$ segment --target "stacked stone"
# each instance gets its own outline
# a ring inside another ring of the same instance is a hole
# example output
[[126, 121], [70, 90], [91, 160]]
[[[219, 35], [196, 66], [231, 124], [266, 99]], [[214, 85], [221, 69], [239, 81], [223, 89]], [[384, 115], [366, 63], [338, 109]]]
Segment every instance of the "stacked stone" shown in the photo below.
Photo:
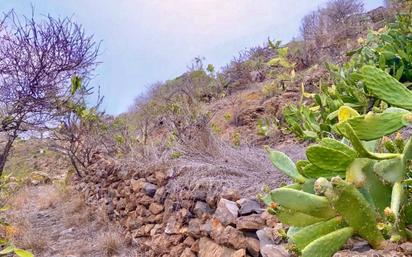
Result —
[[171, 177], [164, 164], [157, 167], [151, 167], [149, 172], [138, 172], [121, 166], [117, 161], [106, 158], [97, 158], [94, 164], [90, 166], [85, 176], [76, 181], [76, 188], [84, 194], [88, 203], [104, 207], [109, 217], [119, 222], [125, 229], [129, 240], [138, 244], [142, 249], [142, 256], [185, 257], [192, 257], [196, 256], [209, 257], [231, 256], [236, 257], [246, 256], [259, 257], [289, 256], [280, 244], [283, 239], [278, 232], [281, 226], [273, 216], [264, 211], [263, 207], [257, 200], [241, 198], [238, 192], [230, 190], [222, 193], [220, 197], [202, 192], [193, 192], [184, 199], [173, 194], [167, 193], [167, 184]]

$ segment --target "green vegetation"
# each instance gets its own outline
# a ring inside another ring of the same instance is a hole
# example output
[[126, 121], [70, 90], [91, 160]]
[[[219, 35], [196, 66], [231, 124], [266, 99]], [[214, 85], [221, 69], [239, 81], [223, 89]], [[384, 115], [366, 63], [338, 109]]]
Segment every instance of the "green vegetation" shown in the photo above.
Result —
[[[322, 138], [318, 144], [309, 146], [306, 151], [307, 160], [298, 161], [295, 165], [284, 153], [268, 149], [270, 159], [277, 168], [296, 182], [291, 185], [271, 191], [263, 199], [271, 213], [275, 214], [283, 223], [302, 228], [297, 233], [289, 236], [295, 250], [305, 256], [330, 256], [341, 247], [352, 234], [356, 234], [368, 241], [371, 246], [378, 249], [385, 247], [385, 238], [398, 242], [411, 238], [412, 232], [406, 226], [410, 224], [411, 178], [412, 172], [410, 168], [412, 157], [412, 137], [405, 144], [398, 134], [393, 142], [385, 137], [398, 131], [412, 122], [412, 114], [408, 99], [411, 93], [404, 85], [387, 73], [373, 66], [365, 65], [354, 74], [367, 90], [370, 96], [386, 106], [393, 105], [382, 112], [370, 112], [360, 116], [355, 109], [341, 105], [336, 114], [340, 121], [331, 127], [334, 133], [342, 137], [341, 141], [330, 138]], [[320, 247], [324, 242], [329, 242], [325, 248]]]
[[[359, 48], [348, 53], [350, 60], [340, 67], [332, 64], [327, 64], [332, 85], [328, 86], [320, 82], [318, 90], [313, 93], [306, 92], [302, 86], [300, 103], [286, 107], [283, 112], [285, 120], [288, 125], [288, 129], [301, 139], [315, 139], [327, 137], [333, 132], [333, 126], [338, 122], [337, 111], [342, 106], [351, 107], [361, 114], [365, 114], [370, 111], [382, 112], [389, 106], [396, 106], [410, 110], [410, 105], [412, 94], [406, 87], [412, 83], [412, 44], [410, 39], [412, 32], [410, 25], [412, 16], [408, 13], [398, 15], [396, 20], [378, 31], [371, 31], [364, 39], [358, 40], [361, 44]], [[390, 74], [392, 78], [385, 75]], [[386, 86], [380, 85], [384, 82]]]

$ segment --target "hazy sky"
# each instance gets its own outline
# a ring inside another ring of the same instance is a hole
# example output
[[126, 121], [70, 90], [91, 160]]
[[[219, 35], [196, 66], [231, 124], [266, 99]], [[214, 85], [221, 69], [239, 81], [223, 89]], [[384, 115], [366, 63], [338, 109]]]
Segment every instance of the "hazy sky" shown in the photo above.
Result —
[[[171, 79], [182, 74], [195, 56], [204, 56], [207, 63], [211, 63], [220, 68], [231, 60], [233, 56], [245, 48], [261, 44], [269, 37], [286, 42], [297, 35], [301, 17], [323, 4], [328, 0], [0, 0], [0, 9], [6, 11], [13, 8], [20, 14], [28, 14], [33, 3], [37, 14], [50, 14], [54, 16], [72, 16], [76, 22], [83, 24], [87, 33], [94, 34], [96, 40], [103, 40], [99, 59], [102, 63], [99, 67], [93, 85], [100, 86], [105, 99], [104, 106], [108, 113], [117, 114], [126, 111], [137, 95], [145, 91], [151, 83]], [[371, 9], [382, 4], [383, 0], [364, 0], [366, 9]]]

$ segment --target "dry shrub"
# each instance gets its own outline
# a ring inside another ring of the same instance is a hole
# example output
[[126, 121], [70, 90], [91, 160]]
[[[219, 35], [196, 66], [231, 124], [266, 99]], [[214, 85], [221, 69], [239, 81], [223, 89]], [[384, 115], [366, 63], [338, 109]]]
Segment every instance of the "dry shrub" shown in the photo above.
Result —
[[43, 210], [56, 207], [56, 206], [62, 199], [62, 195], [60, 191], [56, 190], [50, 190], [48, 194], [38, 199], [38, 206], [39, 210]]
[[87, 208], [85, 201], [84, 196], [81, 195], [77, 193], [75, 193], [75, 194], [72, 198], [68, 203], [67, 208], [70, 214], [83, 212], [82, 211]]
[[[206, 124], [196, 123], [186, 139], [182, 139], [178, 149], [184, 154], [179, 160], [174, 163], [173, 172], [174, 170], [173, 179], [170, 179], [166, 189], [171, 193], [185, 197], [188, 192], [201, 191], [218, 194], [224, 190], [229, 189], [239, 190], [245, 196], [254, 196], [259, 193], [264, 185], [270, 186], [271, 188], [276, 187], [288, 180], [281, 173], [276, 171], [269, 160], [265, 151], [254, 147], [242, 146], [236, 148], [221, 140], [211, 133], [209, 128]], [[303, 157], [304, 149], [301, 145], [290, 145], [284, 150], [295, 160]]]
[[13, 240], [17, 246], [23, 249], [29, 249], [34, 252], [37, 253], [43, 252], [48, 246], [48, 240], [42, 235], [37, 233], [36, 234], [34, 229], [27, 229], [18, 237], [17, 237]]
[[121, 240], [122, 237], [120, 233], [116, 231], [110, 231], [102, 234], [100, 238], [98, 243], [99, 247], [104, 253], [107, 256], [113, 256], [117, 254], [122, 250], [123, 244]]
[[13, 232], [8, 235], [8, 239], [12, 241], [16, 246], [25, 249], [29, 249], [36, 253], [39, 253], [45, 250], [48, 246], [49, 240], [42, 235], [36, 232], [29, 220], [29, 214], [25, 214], [20, 212], [15, 212], [12, 218], [12, 224], [13, 222], [12, 230]]
[[27, 205], [29, 200], [30, 200], [29, 196], [31, 193], [29, 187], [25, 187], [20, 190], [12, 197], [9, 199], [8, 204], [15, 210], [20, 210], [25, 206]]

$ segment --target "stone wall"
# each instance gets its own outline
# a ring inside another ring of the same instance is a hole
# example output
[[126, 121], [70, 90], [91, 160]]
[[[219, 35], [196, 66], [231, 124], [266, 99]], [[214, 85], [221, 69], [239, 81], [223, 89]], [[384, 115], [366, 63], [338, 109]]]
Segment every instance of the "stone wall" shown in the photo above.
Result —
[[88, 203], [103, 207], [107, 212], [110, 218], [119, 222], [124, 228], [130, 241], [139, 245], [142, 250], [142, 256], [184, 257], [195, 256], [209, 257], [230, 256], [236, 257], [247, 256], [288, 256], [282, 246], [277, 245], [283, 240], [277, 231], [281, 226], [273, 216], [264, 211], [263, 206], [255, 199], [242, 198], [238, 192], [230, 190], [218, 196], [202, 192], [193, 192], [187, 197], [178, 196], [167, 192], [167, 185], [171, 177], [171, 172], [164, 164], [145, 167], [145, 170], [125, 167], [114, 160], [97, 156], [84, 177], [75, 181], [75, 188], [84, 193]]
[[[277, 221], [275, 217], [267, 213], [256, 199], [248, 198], [243, 198], [239, 192], [232, 190], [224, 191], [218, 195], [202, 191], [189, 192], [186, 194], [168, 193], [168, 184], [173, 178], [173, 173], [167, 164], [145, 165], [138, 167], [129, 167], [112, 159], [96, 156], [94, 163], [88, 170], [85, 176], [74, 181], [76, 189], [83, 192], [89, 204], [104, 208], [111, 219], [120, 223], [125, 230], [127, 240], [131, 243], [138, 245], [141, 250], [141, 257], [247, 257], [282, 257], [291, 256], [286, 250], [285, 232], [288, 228]], [[387, 249], [378, 251], [372, 250], [364, 240], [357, 238], [349, 240], [344, 250], [333, 255], [337, 257], [354, 256], [412, 256], [412, 243], [405, 243], [401, 245], [392, 245]]]

